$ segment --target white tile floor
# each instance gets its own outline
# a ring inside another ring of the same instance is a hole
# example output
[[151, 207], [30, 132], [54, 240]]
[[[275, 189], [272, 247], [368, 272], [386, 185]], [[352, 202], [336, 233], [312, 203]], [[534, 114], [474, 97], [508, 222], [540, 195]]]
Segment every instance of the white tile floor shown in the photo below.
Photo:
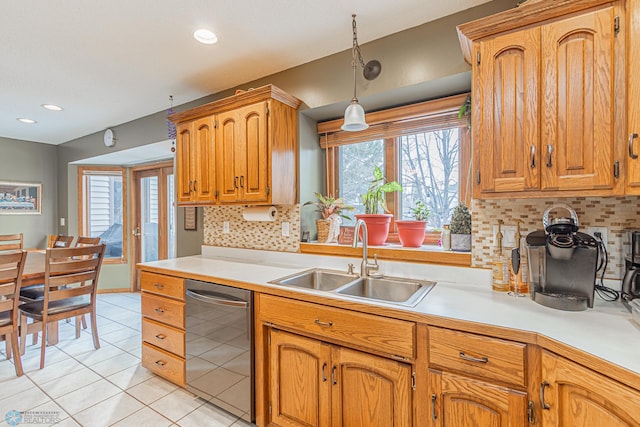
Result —
[[[26, 352], [22, 359], [25, 375], [16, 378], [13, 363], [6, 359], [4, 342], [0, 345], [0, 427], [11, 426], [6, 415], [11, 411], [22, 412], [23, 421], [17, 426], [37, 426], [50, 425], [46, 417], [53, 416], [59, 426], [186, 426], [238, 427], [250, 425], [236, 417], [213, 406], [148, 371], [140, 365], [141, 339], [140, 295], [134, 293], [98, 294], [98, 326], [101, 348], [94, 350], [90, 328], [84, 331], [79, 339], [75, 339], [75, 328], [73, 323], [60, 322], [60, 342], [55, 346], [47, 348], [45, 369], [39, 370], [40, 345], [28, 345], [33, 341], [28, 337]], [[40, 414], [41, 419], [26, 419]]]

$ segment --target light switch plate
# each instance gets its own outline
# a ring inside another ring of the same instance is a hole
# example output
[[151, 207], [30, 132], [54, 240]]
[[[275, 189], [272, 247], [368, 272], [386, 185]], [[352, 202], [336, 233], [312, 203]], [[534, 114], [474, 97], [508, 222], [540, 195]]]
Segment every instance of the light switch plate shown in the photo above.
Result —
[[229, 234], [230, 232], [229, 226], [229, 222], [228, 221], [224, 221], [223, 224], [223, 234]]

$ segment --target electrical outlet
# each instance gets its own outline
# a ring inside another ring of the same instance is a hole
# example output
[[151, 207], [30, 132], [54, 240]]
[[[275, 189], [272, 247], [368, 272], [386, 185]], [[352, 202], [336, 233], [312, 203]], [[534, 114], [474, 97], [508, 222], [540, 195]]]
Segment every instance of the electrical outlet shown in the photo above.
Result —
[[[515, 240], [516, 226], [502, 225], [501, 227], [501, 231], [503, 235], [502, 242], [502, 248], [513, 248], [517, 247]], [[494, 246], [497, 246], [496, 236], [498, 232], [498, 226], [494, 224], [493, 229], [493, 236]]]
[[229, 234], [230, 232], [229, 223], [228, 221], [224, 221], [223, 224], [223, 234]]
[[290, 223], [288, 222], [282, 222], [282, 226], [281, 224], [282, 230], [282, 236], [284, 237], [288, 237], [290, 234]]
[[607, 248], [608, 242], [608, 231], [607, 227], [603, 227], [589, 226], [591, 227], [587, 227], [586, 233], [590, 235], [595, 237], [595, 233], [598, 232], [601, 234], [602, 240], [605, 246], [605, 248]]

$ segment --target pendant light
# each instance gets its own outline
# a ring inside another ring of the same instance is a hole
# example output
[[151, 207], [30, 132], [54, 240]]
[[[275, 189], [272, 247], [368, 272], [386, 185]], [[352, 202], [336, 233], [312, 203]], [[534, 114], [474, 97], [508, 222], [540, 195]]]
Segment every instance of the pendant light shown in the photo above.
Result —
[[344, 122], [341, 128], [345, 131], [359, 131], [367, 129], [370, 126], [366, 123], [364, 110], [358, 101], [356, 88], [357, 86], [357, 73], [356, 71], [359, 64], [363, 69], [363, 74], [366, 80], [374, 80], [381, 73], [381, 65], [379, 61], [373, 60], [365, 64], [363, 59], [361, 53], [357, 38], [356, 15], [352, 14], [353, 43], [352, 50], [352, 64], [354, 83], [353, 97], [348, 107], [346, 108], [344, 116]]

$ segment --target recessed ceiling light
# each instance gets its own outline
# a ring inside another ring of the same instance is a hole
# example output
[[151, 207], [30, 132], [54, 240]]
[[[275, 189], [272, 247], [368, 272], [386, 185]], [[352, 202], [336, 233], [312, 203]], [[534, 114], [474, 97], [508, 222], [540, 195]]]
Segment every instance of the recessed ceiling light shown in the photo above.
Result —
[[37, 123], [37, 121], [32, 119], [26, 118], [18, 118], [16, 119], [22, 123], [29, 124], [33, 124]]
[[42, 104], [42, 107], [49, 110], [54, 111], [62, 111], [63, 109], [63, 108], [57, 105], [51, 104]]
[[195, 39], [200, 42], [204, 44], [215, 44], [218, 40], [217, 36], [211, 31], [206, 29], [198, 29], [193, 34]]

